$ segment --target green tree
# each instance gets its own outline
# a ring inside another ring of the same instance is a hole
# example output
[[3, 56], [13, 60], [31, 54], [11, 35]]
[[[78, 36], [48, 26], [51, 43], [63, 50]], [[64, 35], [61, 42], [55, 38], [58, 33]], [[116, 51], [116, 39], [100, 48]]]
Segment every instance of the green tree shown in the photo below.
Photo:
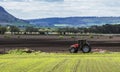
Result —
[[14, 26], [10, 26], [10, 31], [13, 35], [14, 32], [20, 32], [20, 29], [18, 27]]
[[25, 31], [28, 32], [38, 32], [38, 28], [30, 27], [26, 27]]
[[5, 34], [6, 30], [7, 31], [6, 27], [4, 27], [0, 26], [0, 34]]
[[[30, 32], [30, 33], [35, 32], [39, 32], [39, 29], [38, 28], [30, 27], [26, 27], [25, 32]], [[26, 34], [27, 33], [25, 33], [25, 34]]]

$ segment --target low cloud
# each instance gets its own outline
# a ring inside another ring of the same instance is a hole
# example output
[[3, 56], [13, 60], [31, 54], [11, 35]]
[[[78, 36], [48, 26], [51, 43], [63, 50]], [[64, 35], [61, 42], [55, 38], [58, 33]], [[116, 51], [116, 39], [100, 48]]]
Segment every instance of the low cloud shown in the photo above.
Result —
[[0, 1], [5, 2], [30, 2], [33, 1], [31, 2], [39, 1], [52, 2], [63, 2], [65, 0], [0, 0]]
[[12, 1], [14, 0], [8, 1], [7, 0], [3, 2], [1, 0], [0, 5], [2, 6], [8, 11], [12, 14], [19, 18], [28, 19], [34, 18], [38, 18], [55, 17], [62, 17], [79, 16], [120, 16], [120, 11], [119, 6], [120, 8], [120, 2], [118, 2], [118, 0], [111, 1], [109, 0], [16, 0]]

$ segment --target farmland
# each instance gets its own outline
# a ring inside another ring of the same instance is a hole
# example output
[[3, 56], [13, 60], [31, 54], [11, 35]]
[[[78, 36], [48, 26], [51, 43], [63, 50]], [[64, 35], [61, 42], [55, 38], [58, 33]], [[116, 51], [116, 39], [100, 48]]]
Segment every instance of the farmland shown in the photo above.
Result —
[[39, 51], [38, 50], [45, 52], [60, 52], [64, 53], [68, 52], [69, 46], [75, 43], [77, 43], [77, 40], [82, 39], [87, 39], [91, 45], [92, 47], [92, 49], [103, 49], [112, 51], [117, 52], [119, 52], [120, 50], [120, 35], [116, 36], [110, 36], [104, 35], [106, 36], [102, 35], [104, 36], [99, 35], [101, 36], [97, 35], [99, 36], [93, 36], [93, 37], [88, 35], [88, 36], [83, 35], [85, 36], [80, 35], [82, 36], [67, 36], [51, 35], [8, 35], [10, 36], [4, 35], [0, 35], [0, 52], [2, 52], [17, 48], [19, 49], [24, 48], [29, 48], [31, 49]]
[[96, 53], [84, 54], [80, 53], [76, 54], [62, 53], [46, 53], [42, 52], [44, 53], [33, 54], [35, 53], [29, 54], [25, 54], [21, 55], [11, 54], [0, 55], [0, 72], [120, 72], [120, 53], [108, 53], [110, 54], [104, 53], [106, 54]]
[[[22, 53], [24, 54], [0, 54], [0, 72], [120, 72], [120, 52], [119, 54], [120, 48], [120, 36], [109, 36], [105, 35], [99, 36], [69, 36], [45, 35], [6, 35], [0, 35], [0, 51], [2, 52], [6, 51], [13, 49], [20, 49], [29, 48], [34, 50], [36, 51], [30, 54]], [[94, 52], [86, 54], [84, 54], [80, 52], [76, 54], [72, 54], [68, 53], [68, 49], [70, 45], [75, 43], [80, 39], [87, 39], [91, 45], [92, 47], [92, 49], [104, 49], [110, 51], [111, 52], [109, 52], [103, 53], [98, 53]], [[112, 53], [111, 51], [115, 51], [113, 52]]]

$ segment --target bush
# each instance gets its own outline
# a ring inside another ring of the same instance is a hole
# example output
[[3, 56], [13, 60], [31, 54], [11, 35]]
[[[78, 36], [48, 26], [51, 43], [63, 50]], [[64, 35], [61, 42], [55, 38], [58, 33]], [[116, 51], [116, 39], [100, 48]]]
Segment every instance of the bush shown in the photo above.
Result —
[[71, 38], [75, 38], [75, 36], [71, 36]]
[[92, 35], [90, 35], [89, 38], [93, 39], [95, 37]]
[[3, 35], [5, 36], [3, 37], [8, 39], [12, 37], [9, 35]]
[[60, 39], [63, 39], [65, 37], [63, 36], [59, 36]]
[[34, 50], [29, 49], [25, 48], [27, 49], [16, 49], [8, 51], [8, 54], [25, 54], [34, 52]]
[[16, 50], [12, 50], [8, 51], [8, 54], [21, 54], [26, 53], [21, 49], [14, 49]]

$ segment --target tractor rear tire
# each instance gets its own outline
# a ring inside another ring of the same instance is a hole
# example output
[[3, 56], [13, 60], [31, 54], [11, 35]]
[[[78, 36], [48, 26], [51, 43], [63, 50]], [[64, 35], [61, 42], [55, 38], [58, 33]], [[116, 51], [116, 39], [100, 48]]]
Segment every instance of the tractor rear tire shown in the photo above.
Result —
[[79, 50], [73, 47], [72, 47], [69, 49], [70, 53], [77, 53], [78, 51]]
[[84, 45], [81, 50], [82, 50], [83, 53], [87, 53], [91, 52], [91, 47], [88, 45]]

